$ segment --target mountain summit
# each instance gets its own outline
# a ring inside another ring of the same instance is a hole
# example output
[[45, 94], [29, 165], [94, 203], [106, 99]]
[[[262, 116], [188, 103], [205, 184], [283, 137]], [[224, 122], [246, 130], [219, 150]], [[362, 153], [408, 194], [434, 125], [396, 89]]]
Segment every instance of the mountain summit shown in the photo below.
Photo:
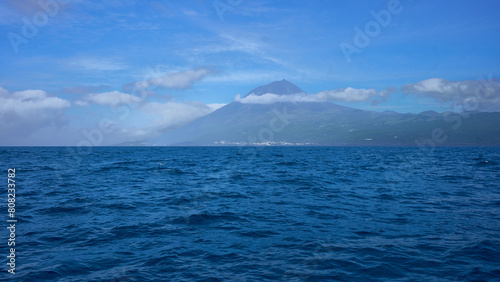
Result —
[[287, 95], [301, 93], [307, 93], [292, 83], [284, 79], [280, 81], [276, 81], [266, 85], [258, 87], [252, 90], [243, 97], [246, 97], [252, 94], [259, 96], [269, 93], [279, 95]]

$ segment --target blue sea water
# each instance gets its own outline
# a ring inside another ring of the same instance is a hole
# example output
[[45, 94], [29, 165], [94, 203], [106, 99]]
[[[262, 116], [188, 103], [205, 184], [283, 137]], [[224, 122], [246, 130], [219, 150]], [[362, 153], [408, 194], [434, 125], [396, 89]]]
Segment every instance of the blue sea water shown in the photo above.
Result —
[[[419, 148], [415, 147], [99, 147], [92, 148], [3, 147], [0, 151], [0, 160], [5, 186], [2, 204], [0, 254], [3, 258], [1, 279], [14, 278], [18, 281], [489, 281], [500, 280], [500, 148], [468, 147]], [[7, 273], [7, 184], [7, 168], [16, 168], [16, 275]]]

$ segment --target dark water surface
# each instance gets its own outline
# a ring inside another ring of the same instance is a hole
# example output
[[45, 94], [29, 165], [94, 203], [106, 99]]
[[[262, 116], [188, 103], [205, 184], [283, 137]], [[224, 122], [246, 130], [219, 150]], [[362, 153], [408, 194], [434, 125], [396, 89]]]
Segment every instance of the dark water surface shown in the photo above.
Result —
[[[0, 279], [15, 278], [20, 281], [364, 281], [494, 281], [500, 279], [500, 148], [453, 147], [437, 149], [377, 147], [276, 147], [254, 148], [215, 147], [102, 147], [80, 152], [75, 148], [4, 148], [0, 149], [0, 160], [5, 186], [1, 208], [3, 232], [0, 248], [3, 263]], [[16, 275], [7, 273], [8, 238], [7, 221], [7, 168], [16, 168], [17, 191], [16, 200]]]

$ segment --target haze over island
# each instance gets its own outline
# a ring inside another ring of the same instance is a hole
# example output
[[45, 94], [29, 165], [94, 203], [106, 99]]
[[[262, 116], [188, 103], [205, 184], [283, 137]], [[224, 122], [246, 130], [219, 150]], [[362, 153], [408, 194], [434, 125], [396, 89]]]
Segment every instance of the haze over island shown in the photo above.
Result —
[[[0, 47], [0, 146], [42, 145], [95, 146], [122, 144], [177, 144], [208, 145], [232, 142], [262, 143], [258, 136], [260, 131], [266, 142], [330, 145], [355, 145], [380, 140], [379, 145], [412, 145], [417, 140], [444, 140], [443, 145], [498, 145], [500, 98], [499, 64], [500, 36], [497, 15], [500, 5], [497, 1], [456, 2], [384, 1], [223, 1], [117, 1], [7, 0], [0, 3], [0, 33], [4, 38]], [[276, 111], [283, 115], [285, 104], [289, 115], [299, 117], [284, 123]], [[272, 118], [278, 118], [275, 129], [287, 126], [279, 132], [268, 126]], [[202, 135], [201, 122], [216, 136]], [[214, 130], [224, 122], [234, 121], [225, 130]], [[185, 138], [188, 132], [196, 132], [189, 141]], [[249, 135], [257, 138], [255, 142], [248, 142]], [[265, 93], [258, 92], [259, 86], [264, 87]]]

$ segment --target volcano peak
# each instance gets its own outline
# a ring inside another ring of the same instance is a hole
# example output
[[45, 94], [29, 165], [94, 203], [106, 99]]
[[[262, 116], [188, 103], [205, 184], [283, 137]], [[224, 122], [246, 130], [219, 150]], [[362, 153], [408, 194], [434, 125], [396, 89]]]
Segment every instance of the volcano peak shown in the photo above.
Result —
[[261, 86], [256, 88], [252, 90], [243, 97], [246, 97], [252, 94], [259, 96], [269, 93], [271, 94], [282, 95], [288, 95], [300, 93], [307, 93], [292, 83], [284, 79], [280, 81], [275, 81], [266, 85]]

